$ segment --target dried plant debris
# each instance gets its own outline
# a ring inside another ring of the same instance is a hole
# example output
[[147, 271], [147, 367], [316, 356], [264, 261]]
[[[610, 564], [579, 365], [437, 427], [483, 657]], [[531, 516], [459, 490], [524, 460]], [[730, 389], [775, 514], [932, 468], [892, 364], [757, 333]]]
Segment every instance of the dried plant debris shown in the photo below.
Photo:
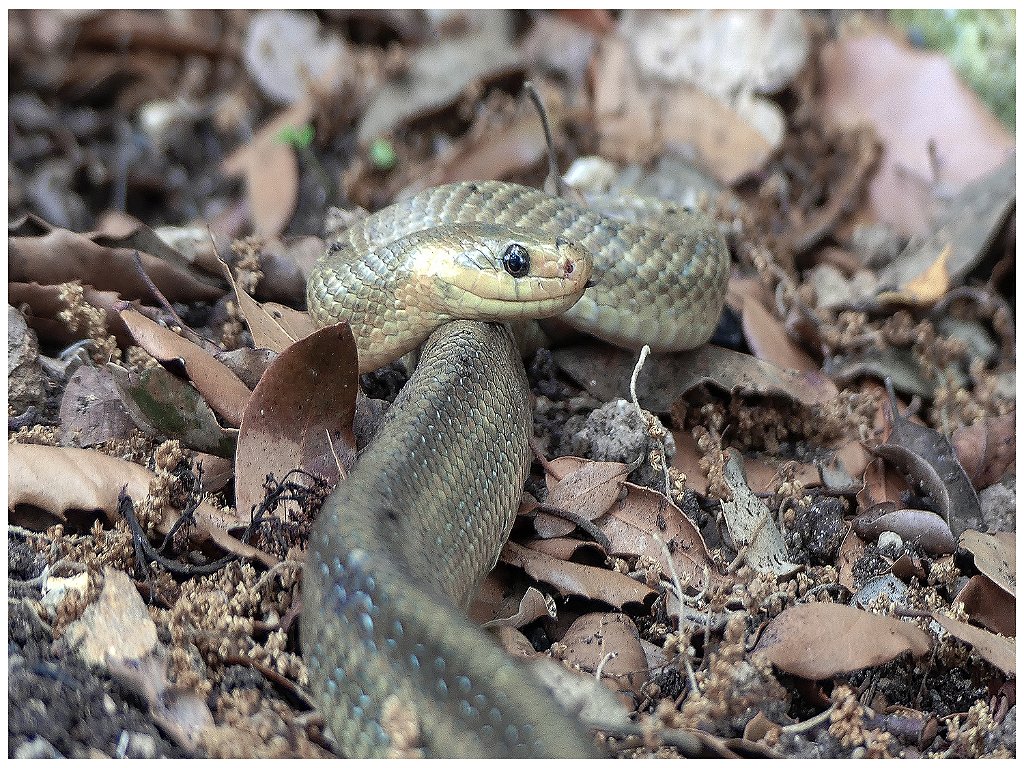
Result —
[[981, 519], [981, 510], [976, 491], [956, 457], [947, 437], [931, 429], [912, 422], [898, 412], [895, 398], [890, 391], [890, 410], [891, 430], [887, 441], [873, 449], [876, 453], [891, 462], [925, 490], [955, 535]]
[[[470, 612], [618, 757], [1011, 757], [1015, 755], [1016, 266], [1014, 137], [968, 91], [944, 55], [918, 50], [935, 30], [870, 11], [33, 10], [9, 13], [9, 366], [8, 529], [9, 679], [9, 757], [328, 757], [337, 749], [310, 699], [299, 639], [302, 562], [315, 513], [373, 433], [407, 375], [404, 363], [359, 380], [346, 331], [314, 328], [305, 310], [306, 277], [327, 243], [362, 216], [445, 181], [496, 179], [556, 189], [613, 217], [644, 224], [693, 208], [714, 220], [732, 255], [728, 293], [713, 345], [678, 355], [653, 355], [637, 370], [637, 353], [569, 335], [553, 320], [525, 359], [535, 397], [536, 457], [510, 538]], [[1012, 50], [1013, 11], [945, 14], [943, 48], [960, 64]], [[545, 128], [522, 84], [529, 79], [545, 104], [556, 164], [552, 174]]]

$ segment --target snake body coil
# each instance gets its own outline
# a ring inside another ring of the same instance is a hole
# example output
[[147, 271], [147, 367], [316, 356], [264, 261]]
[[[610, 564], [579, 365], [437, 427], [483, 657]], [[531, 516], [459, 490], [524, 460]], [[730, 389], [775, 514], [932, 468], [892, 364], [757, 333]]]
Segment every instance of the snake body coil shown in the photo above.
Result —
[[[604, 218], [590, 210], [525, 187], [497, 182], [459, 183], [428, 190], [358, 222], [319, 260], [307, 286], [310, 312], [319, 325], [350, 321], [364, 369], [376, 366], [429, 338], [414, 374], [392, 406], [374, 440], [322, 508], [311, 537], [303, 590], [302, 642], [313, 693], [343, 752], [349, 756], [585, 756], [595, 753], [592, 738], [462, 612], [507, 539], [529, 465], [527, 441], [532, 425], [523, 366], [506, 327], [453, 320], [463, 307], [472, 320], [501, 320], [550, 315], [572, 304], [587, 285], [593, 257], [593, 284], [565, 316], [574, 325], [620, 345], [682, 350], [704, 343], [713, 331], [722, 306], [729, 259], [723, 241], [706, 219], [693, 215], [672, 229], [649, 229]], [[511, 276], [523, 263], [501, 264], [514, 246], [539, 256], [528, 275]]]

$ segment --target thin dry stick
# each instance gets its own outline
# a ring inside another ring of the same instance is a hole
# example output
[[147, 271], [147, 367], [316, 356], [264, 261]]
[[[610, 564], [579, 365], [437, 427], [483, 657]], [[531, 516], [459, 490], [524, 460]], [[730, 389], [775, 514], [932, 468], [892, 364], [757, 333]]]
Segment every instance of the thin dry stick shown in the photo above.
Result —
[[566, 193], [566, 185], [559, 172], [547, 112], [540, 95], [532, 81], [525, 81], [524, 89], [536, 108], [540, 117], [545, 138], [549, 170], [547, 182], [552, 185], [556, 194], [561, 197]]

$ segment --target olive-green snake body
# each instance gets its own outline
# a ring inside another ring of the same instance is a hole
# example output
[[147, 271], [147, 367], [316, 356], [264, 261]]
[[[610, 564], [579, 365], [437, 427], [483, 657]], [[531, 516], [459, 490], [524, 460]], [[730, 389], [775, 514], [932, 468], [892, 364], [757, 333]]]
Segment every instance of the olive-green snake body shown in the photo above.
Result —
[[498, 182], [466, 182], [430, 189], [350, 226], [318, 262], [308, 283], [309, 311], [319, 325], [348, 320], [356, 338], [361, 370], [371, 370], [428, 340], [415, 372], [389, 411], [376, 437], [322, 508], [311, 536], [303, 589], [302, 644], [314, 696], [343, 753], [349, 756], [588, 756], [596, 753], [589, 731], [562, 710], [533, 678], [465, 617], [464, 610], [508, 537], [529, 466], [528, 438], [532, 428], [528, 388], [519, 355], [507, 327], [459, 320], [507, 321], [563, 314], [572, 325], [620, 345], [679, 351], [702, 344], [713, 333], [723, 302], [729, 255], [719, 234], [704, 216], [683, 214], [674, 228], [647, 228], [608, 219], [582, 206], [521, 186]]

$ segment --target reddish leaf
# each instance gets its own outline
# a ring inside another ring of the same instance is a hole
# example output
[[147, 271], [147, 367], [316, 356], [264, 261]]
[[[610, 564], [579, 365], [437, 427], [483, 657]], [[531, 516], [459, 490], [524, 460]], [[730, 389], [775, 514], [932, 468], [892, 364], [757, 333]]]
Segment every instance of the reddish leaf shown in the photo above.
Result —
[[347, 471], [355, 460], [355, 439], [352, 428], [358, 382], [355, 342], [347, 325], [339, 324], [322, 329], [290, 346], [270, 364], [250, 398], [242, 418], [236, 454], [236, 507], [246, 512], [262, 501], [264, 480], [271, 472], [279, 481], [291, 470], [300, 468], [323, 479], [332, 487], [339, 479], [339, 462]]

